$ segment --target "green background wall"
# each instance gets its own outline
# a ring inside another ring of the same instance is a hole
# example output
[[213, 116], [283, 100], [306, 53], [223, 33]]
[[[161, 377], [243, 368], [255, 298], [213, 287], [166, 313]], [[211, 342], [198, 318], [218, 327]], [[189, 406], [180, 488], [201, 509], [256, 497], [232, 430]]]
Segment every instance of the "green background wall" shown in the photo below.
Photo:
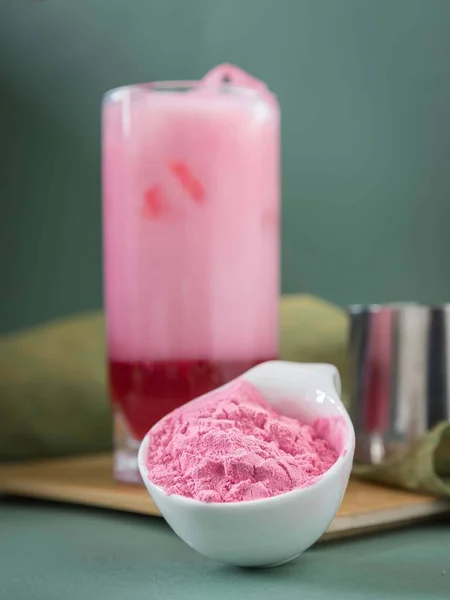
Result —
[[1, 261], [0, 330], [5, 331], [101, 305], [100, 155], [99, 104], [103, 91], [121, 84], [157, 79], [200, 78], [211, 66], [224, 61], [234, 62], [267, 81], [279, 96], [283, 114], [283, 292], [308, 291], [340, 303], [399, 300], [445, 301], [450, 297], [450, 274], [447, 264], [450, 254], [450, 0], [8, 0], [0, 0], [0, 251]]

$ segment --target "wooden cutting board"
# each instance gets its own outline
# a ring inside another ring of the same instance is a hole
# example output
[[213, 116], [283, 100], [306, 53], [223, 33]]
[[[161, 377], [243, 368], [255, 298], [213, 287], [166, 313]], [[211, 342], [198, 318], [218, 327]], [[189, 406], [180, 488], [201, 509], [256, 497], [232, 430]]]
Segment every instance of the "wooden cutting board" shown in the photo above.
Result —
[[[88, 456], [3, 466], [0, 467], [0, 493], [99, 507], [109, 509], [159, 516], [159, 511], [143, 487], [117, 484], [112, 478], [112, 457], [108, 455]], [[351, 480], [339, 512], [323, 538], [335, 538], [392, 528], [427, 519], [439, 515], [450, 514], [450, 502], [425, 495], [419, 495], [380, 486], [357, 480]]]

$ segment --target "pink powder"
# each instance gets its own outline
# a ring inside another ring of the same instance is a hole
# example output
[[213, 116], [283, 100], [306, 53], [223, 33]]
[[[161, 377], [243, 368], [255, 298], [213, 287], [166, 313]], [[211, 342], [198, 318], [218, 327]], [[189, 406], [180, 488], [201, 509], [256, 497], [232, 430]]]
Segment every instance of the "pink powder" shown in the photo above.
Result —
[[208, 502], [233, 502], [266, 498], [313, 484], [336, 462], [338, 455], [328, 442], [320, 436], [314, 426], [306, 425], [295, 419], [279, 415], [252, 384], [244, 380], [239, 380], [224, 389], [208, 396], [203, 403], [194, 403], [178, 409], [162, 421], [151, 434], [147, 463], [151, 481], [169, 493]]

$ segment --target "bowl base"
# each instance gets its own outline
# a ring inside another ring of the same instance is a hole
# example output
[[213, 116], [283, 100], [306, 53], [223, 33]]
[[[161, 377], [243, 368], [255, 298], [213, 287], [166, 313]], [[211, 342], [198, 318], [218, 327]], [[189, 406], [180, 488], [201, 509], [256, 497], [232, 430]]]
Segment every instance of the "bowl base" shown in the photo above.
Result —
[[300, 553], [293, 556], [274, 563], [265, 564], [261, 565], [241, 565], [241, 568], [252, 569], [267, 569], [276, 567], [281, 566], [297, 558], [302, 554]]

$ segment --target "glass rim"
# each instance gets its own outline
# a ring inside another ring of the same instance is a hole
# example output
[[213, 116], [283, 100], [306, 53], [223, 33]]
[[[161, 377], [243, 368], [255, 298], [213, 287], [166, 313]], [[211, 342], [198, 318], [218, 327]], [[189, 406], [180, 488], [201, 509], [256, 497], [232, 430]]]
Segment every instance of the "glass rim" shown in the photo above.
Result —
[[401, 311], [410, 309], [433, 310], [448, 310], [450, 307], [450, 303], [429, 303], [409, 301], [402, 302], [397, 302], [374, 304], [366, 303], [368, 304], [355, 304], [347, 305], [347, 312], [352, 316], [357, 316], [362, 313], [376, 313], [386, 311], [400, 312]]
[[[170, 80], [166, 81], [161, 81], [137, 83], [119, 86], [106, 91], [103, 95], [103, 101], [119, 101], [125, 97], [125, 95], [131, 92], [145, 92], [149, 93], [154, 92], [160, 93], [169, 92], [182, 93], [192, 90], [201, 89], [215, 91], [224, 91], [242, 93], [257, 97], [261, 96], [261, 90], [252, 86], [239, 85], [226, 81], [219, 83], [215, 83], [205, 82], [201, 80]], [[266, 93], [273, 96], [273, 93], [267, 88]]]

